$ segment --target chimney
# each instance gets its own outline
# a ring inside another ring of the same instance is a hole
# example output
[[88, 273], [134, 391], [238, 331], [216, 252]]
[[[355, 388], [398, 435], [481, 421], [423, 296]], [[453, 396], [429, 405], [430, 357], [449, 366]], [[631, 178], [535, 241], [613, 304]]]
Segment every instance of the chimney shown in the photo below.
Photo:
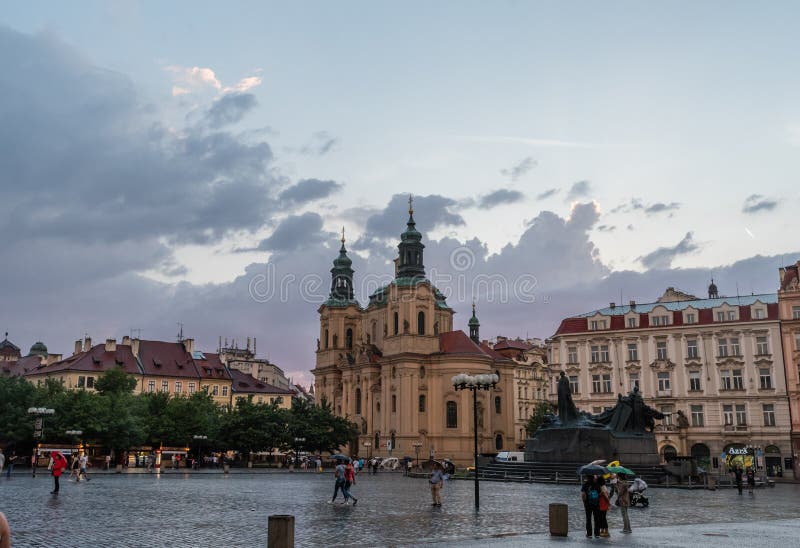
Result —
[[251, 337], [248, 336], [247, 338], [246, 345], [247, 345], [246, 348], [249, 352], [250, 348]]
[[108, 352], [115, 352], [116, 350], [117, 342], [116, 344], [116, 339], [106, 339], [105, 344], [105, 351]]
[[615, 302], [610, 302], [610, 304], [609, 305], [612, 310], [615, 309]]
[[255, 357], [256, 353], [256, 337], [253, 337], [253, 354]]
[[121, 344], [123, 345], [130, 346], [131, 342], [131, 340], [130, 336], [123, 336], [123, 338]]
[[91, 350], [92, 346], [92, 340], [90, 337], [86, 336], [84, 340], [84, 346], [82, 350], [87, 351]]
[[183, 342], [186, 352], [187, 352], [191, 354], [194, 350], [194, 340], [190, 338], [188, 338], [183, 340]]
[[132, 354], [136, 357], [138, 357], [139, 351], [139, 349], [140, 339], [136, 338], [130, 340]]
[[630, 304], [631, 309], [635, 309], [636, 307], [636, 301], [634, 300], [630, 300], [629, 304]]
[[82, 340], [76, 340], [75, 342], [74, 351], [73, 356], [82, 352]]

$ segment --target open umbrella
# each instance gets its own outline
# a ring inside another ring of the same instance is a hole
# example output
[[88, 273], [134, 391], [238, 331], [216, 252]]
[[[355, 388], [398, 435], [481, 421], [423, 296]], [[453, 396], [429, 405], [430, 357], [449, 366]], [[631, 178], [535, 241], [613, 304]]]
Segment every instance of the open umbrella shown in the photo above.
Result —
[[589, 464], [580, 467], [577, 472], [579, 476], [586, 475], [603, 475], [608, 473], [608, 469], [602, 466], [593, 464]]
[[621, 466], [608, 466], [607, 469], [609, 472], [617, 474], [623, 474], [632, 476], [636, 474], [631, 470], [625, 467]]
[[336, 454], [330, 456], [331, 459], [338, 460], [346, 462], [348, 462], [351, 460], [348, 456], [340, 454]]
[[602, 466], [606, 465], [607, 461], [606, 459], [599, 459], [591, 462], [590, 465], [598, 465]]

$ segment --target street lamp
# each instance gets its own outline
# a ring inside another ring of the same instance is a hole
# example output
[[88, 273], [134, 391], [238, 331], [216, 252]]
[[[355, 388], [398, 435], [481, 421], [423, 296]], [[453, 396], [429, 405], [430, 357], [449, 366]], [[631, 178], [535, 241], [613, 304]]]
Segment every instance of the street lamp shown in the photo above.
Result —
[[412, 445], [414, 447], [416, 455], [417, 467], [418, 469], [419, 467], [419, 456], [420, 448], [421, 448], [423, 444], [422, 443], [417, 441], [418, 442], [413, 442]]
[[201, 452], [201, 444], [209, 438], [205, 435], [193, 435], [193, 439], [197, 441], [197, 455], [195, 461], [195, 469], [199, 470], [200, 466]]
[[477, 392], [480, 390], [489, 390], [494, 388], [499, 381], [499, 376], [495, 374], [480, 374], [474, 376], [462, 373], [454, 376], [451, 380], [455, 390], [471, 390], [473, 398], [474, 462], [474, 477], [475, 505], [476, 511], [479, 507], [479, 488], [478, 451], [478, 423]]
[[372, 455], [372, 451], [371, 449], [372, 445], [371, 441], [364, 441], [362, 445], [368, 449], [368, 459], [371, 459]]
[[306, 439], [307, 438], [301, 437], [296, 437], [294, 438], [295, 450], [295, 465], [300, 462], [299, 461], [299, 456], [298, 445], [301, 444], [305, 443]]
[[[42, 407], [29, 407], [27, 413], [36, 416], [33, 438], [39, 438], [43, 442], [43, 415], [51, 415], [55, 413], [54, 409]], [[38, 458], [38, 445], [34, 449], [32, 472], [32, 477], [35, 477]]]

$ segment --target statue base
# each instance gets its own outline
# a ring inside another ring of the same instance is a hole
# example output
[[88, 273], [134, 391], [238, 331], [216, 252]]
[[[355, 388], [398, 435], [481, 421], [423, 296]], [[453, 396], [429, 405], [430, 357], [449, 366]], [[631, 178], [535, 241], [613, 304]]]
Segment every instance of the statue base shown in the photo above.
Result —
[[660, 462], [655, 437], [652, 432], [630, 433], [616, 432], [603, 428], [581, 427], [565, 427], [540, 429], [533, 439], [526, 440], [525, 461], [555, 463], [586, 463], [603, 458], [609, 462], [619, 460], [623, 466], [633, 467], [637, 466], [658, 466]]

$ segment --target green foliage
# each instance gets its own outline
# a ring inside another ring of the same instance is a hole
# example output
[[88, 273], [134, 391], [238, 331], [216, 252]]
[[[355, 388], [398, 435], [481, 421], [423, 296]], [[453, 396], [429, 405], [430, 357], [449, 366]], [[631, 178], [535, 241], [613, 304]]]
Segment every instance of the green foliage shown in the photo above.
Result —
[[131, 393], [136, 387], [137, 380], [132, 375], [128, 374], [120, 367], [114, 367], [106, 372], [98, 378], [95, 384], [95, 389], [102, 394], [108, 394]]
[[527, 434], [531, 437], [535, 434], [545, 421], [546, 416], [553, 413], [553, 409], [552, 405], [546, 402], [539, 402], [535, 408], [526, 426]]
[[27, 413], [27, 409], [35, 404], [37, 390], [32, 384], [20, 378], [12, 378], [0, 376], [0, 442], [6, 443], [15, 442], [26, 448], [31, 447], [34, 424], [34, 418]]

